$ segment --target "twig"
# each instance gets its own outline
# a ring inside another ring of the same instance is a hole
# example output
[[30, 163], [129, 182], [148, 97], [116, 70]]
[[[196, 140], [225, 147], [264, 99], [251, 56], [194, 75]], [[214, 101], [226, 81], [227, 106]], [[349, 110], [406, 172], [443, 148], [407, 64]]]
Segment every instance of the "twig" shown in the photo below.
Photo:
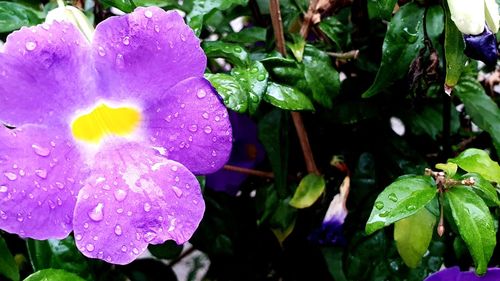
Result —
[[320, 0], [310, 0], [308, 10], [305, 16], [304, 17], [304, 21], [301, 27], [300, 34], [303, 38], [307, 38], [310, 28], [312, 21], [313, 23], [313, 18], [316, 12], [316, 8], [319, 1]]
[[231, 165], [224, 165], [224, 169], [228, 171], [231, 171], [249, 175], [254, 176], [266, 178], [274, 178], [274, 174], [270, 172], [261, 171], [257, 170], [240, 167]]
[[286, 51], [284, 34], [281, 16], [279, 0], [270, 0], [270, 9], [272, 24], [276, 41], [276, 44], [279, 52], [284, 56], [286, 56]]
[[342, 60], [351, 59], [357, 59], [357, 58], [359, 54], [359, 50], [352, 50], [350, 51], [342, 53], [328, 52], [327, 53], [328, 55], [336, 58], [337, 59], [344, 59]]

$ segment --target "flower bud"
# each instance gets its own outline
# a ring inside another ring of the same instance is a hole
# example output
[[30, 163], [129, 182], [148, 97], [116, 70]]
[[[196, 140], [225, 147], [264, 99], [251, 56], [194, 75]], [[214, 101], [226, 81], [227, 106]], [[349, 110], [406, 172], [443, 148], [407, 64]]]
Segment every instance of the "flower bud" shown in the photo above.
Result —
[[94, 29], [93, 26], [83, 12], [76, 8], [72, 6], [66, 6], [62, 3], [59, 3], [59, 7], [50, 11], [49, 12], [46, 18], [46, 23], [51, 23], [54, 21], [64, 21], [69, 22], [75, 25], [89, 42], [91, 41], [94, 33]]
[[448, 0], [448, 4], [451, 14], [451, 18], [454, 22], [459, 30], [464, 34], [471, 35], [477, 35], [483, 32], [485, 23], [485, 9], [484, 0]]

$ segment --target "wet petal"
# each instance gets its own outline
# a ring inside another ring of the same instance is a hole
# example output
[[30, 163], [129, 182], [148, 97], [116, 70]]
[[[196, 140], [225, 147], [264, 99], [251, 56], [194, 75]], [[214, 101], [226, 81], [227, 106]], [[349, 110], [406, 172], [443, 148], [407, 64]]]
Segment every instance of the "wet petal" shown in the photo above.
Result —
[[486, 274], [480, 277], [473, 272], [461, 272], [459, 266], [454, 267], [446, 268], [431, 275], [424, 280], [427, 281], [493, 281], [500, 280], [500, 268], [489, 268], [486, 273]]
[[144, 147], [138, 144], [128, 143], [126, 144], [108, 144], [97, 154], [91, 176], [79, 194], [74, 216], [74, 230], [77, 247], [88, 257], [102, 259], [115, 264], [126, 264], [132, 261], [145, 250], [149, 243], [158, 244], [172, 238], [179, 244], [186, 242], [192, 235], [202, 218], [205, 207], [198, 181], [185, 167], [178, 163], [157, 155], [153, 149]]
[[0, 53], [0, 121], [11, 125], [18, 126], [29, 123], [41, 123], [68, 122], [75, 107], [85, 105], [95, 91], [91, 89], [91, 76], [89, 60], [90, 52], [90, 46], [75, 27], [67, 23], [55, 22], [51, 25], [45, 24], [28, 28], [24, 28], [9, 35], [5, 46], [5, 53]]
[[0, 228], [6, 231], [35, 239], [62, 238], [66, 237], [72, 230], [72, 217], [77, 194], [80, 187], [80, 177], [85, 175], [85, 171], [78, 164], [80, 160], [77, 152], [64, 136], [43, 127], [25, 126], [12, 130], [0, 125]]
[[464, 35], [465, 43], [466, 45], [465, 54], [471, 58], [483, 61], [486, 65], [493, 66], [496, 64], [498, 55], [497, 51], [497, 47], [496, 36], [487, 28], [489, 27], [484, 27], [484, 31], [478, 35]]
[[227, 110], [222, 103], [209, 82], [202, 78], [191, 78], [183, 81], [164, 93], [158, 103], [146, 109], [145, 116], [145, 126], [150, 130], [151, 141], [161, 153], [166, 155], [170, 159], [180, 162], [195, 174], [202, 174], [214, 172], [223, 166], [228, 160], [232, 144], [232, 132]]
[[184, 22], [181, 16], [174, 11], [168, 12], [156, 7], [138, 8], [132, 13], [124, 16], [110, 18], [98, 25], [94, 36], [93, 47], [93, 54], [100, 77], [99, 87], [106, 90], [107, 94], [115, 99], [122, 99], [146, 103], [157, 100], [159, 94], [186, 78], [194, 76], [202, 77], [206, 66], [206, 58], [194, 33]]

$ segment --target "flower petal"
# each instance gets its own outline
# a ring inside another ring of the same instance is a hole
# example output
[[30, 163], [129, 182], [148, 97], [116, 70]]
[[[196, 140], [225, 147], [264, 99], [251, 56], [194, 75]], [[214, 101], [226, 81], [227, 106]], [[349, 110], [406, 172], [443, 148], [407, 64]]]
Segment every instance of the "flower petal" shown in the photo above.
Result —
[[29, 123], [49, 123], [66, 121], [77, 105], [87, 104], [90, 94], [96, 92], [91, 89], [90, 68], [89, 60], [90, 56], [90, 46], [75, 27], [68, 23], [55, 22], [51, 25], [45, 24], [28, 28], [24, 28], [9, 35], [5, 46], [5, 53], [0, 53], [0, 121], [14, 126], [19, 126]]
[[464, 53], [471, 58], [478, 60], [480, 60], [489, 66], [496, 66], [498, 56], [497, 47], [496, 35], [490, 31], [488, 27], [485, 27], [483, 32], [478, 35], [464, 35], [465, 45], [466, 47]]
[[178, 163], [157, 155], [153, 149], [133, 143], [125, 144], [108, 144], [96, 155], [95, 164], [90, 177], [78, 196], [74, 219], [74, 230], [76, 243], [81, 252], [88, 257], [102, 259], [114, 264], [126, 264], [132, 261], [147, 248], [148, 243], [158, 244], [172, 238], [179, 244], [186, 242], [192, 235], [203, 217], [205, 207], [198, 181], [185, 167]]
[[106, 93], [112, 98], [122, 100], [130, 100], [134, 102], [145, 102], [157, 100], [159, 94], [179, 82], [189, 77], [195, 76], [202, 77], [206, 66], [206, 57], [199, 43], [193, 32], [184, 22], [181, 16], [175, 12], [166, 12], [156, 6], [146, 8], [137, 8], [133, 13], [119, 17], [112, 17], [101, 23], [96, 28], [93, 44], [93, 54], [100, 77], [99, 84], [100, 89], [107, 89]]
[[66, 138], [42, 127], [30, 126], [25, 126], [12, 130], [0, 125], [0, 228], [9, 232], [36, 239], [65, 238], [72, 230], [72, 217], [76, 199], [76, 195], [80, 187], [80, 177], [85, 175], [85, 171], [78, 165], [80, 161], [77, 150], [67, 142]]
[[479, 34], [483, 31], [485, 23], [485, 15], [484, 0], [450, 0], [447, 1], [451, 14], [451, 18], [454, 22], [459, 30], [463, 33], [469, 35], [475, 35]]
[[150, 129], [151, 142], [165, 152], [168, 158], [181, 163], [195, 174], [204, 174], [214, 172], [223, 166], [228, 160], [232, 144], [232, 131], [227, 110], [208, 81], [202, 78], [191, 78], [183, 81], [162, 94], [158, 103], [149, 107], [145, 110], [146, 126]]

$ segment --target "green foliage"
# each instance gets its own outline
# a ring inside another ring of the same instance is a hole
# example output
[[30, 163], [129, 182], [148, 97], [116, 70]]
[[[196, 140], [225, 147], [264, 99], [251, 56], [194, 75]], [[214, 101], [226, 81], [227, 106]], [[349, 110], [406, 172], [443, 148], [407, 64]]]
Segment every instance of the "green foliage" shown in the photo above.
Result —
[[10, 252], [4, 239], [0, 236], [0, 276], [4, 276], [10, 280], [15, 281], [16, 281], [20, 280], [19, 271], [18, 267], [13, 257]]
[[464, 53], [465, 47], [464, 41], [462, 35], [452, 20], [448, 9], [446, 9], [445, 36], [444, 48], [445, 54], [446, 65], [446, 69], [445, 86], [451, 88], [457, 85], [461, 75], [464, 70], [467, 59]]
[[46, 269], [44, 270], [38, 271], [34, 273], [25, 279], [23, 280], [26, 281], [65, 281], [69, 280], [76, 281], [83, 281], [85, 280], [76, 275], [63, 270], [57, 269]]
[[460, 168], [466, 171], [471, 173], [475, 173], [479, 174], [486, 179], [495, 182], [500, 183], [500, 167], [498, 163], [492, 160], [486, 152], [482, 150], [478, 149], [468, 149], [456, 157], [448, 160], [449, 162], [457, 164]]
[[290, 201], [290, 205], [296, 208], [305, 208], [309, 207], [323, 194], [325, 187], [325, 181], [323, 177], [313, 174], [309, 174], [301, 180], [297, 189], [294, 194], [292, 199]]
[[24, 26], [30, 26], [35, 25], [41, 23], [44, 16], [42, 12], [33, 9], [20, 3], [8, 2], [4, 1], [0, 1], [0, 33], [9, 32], [19, 29]]

